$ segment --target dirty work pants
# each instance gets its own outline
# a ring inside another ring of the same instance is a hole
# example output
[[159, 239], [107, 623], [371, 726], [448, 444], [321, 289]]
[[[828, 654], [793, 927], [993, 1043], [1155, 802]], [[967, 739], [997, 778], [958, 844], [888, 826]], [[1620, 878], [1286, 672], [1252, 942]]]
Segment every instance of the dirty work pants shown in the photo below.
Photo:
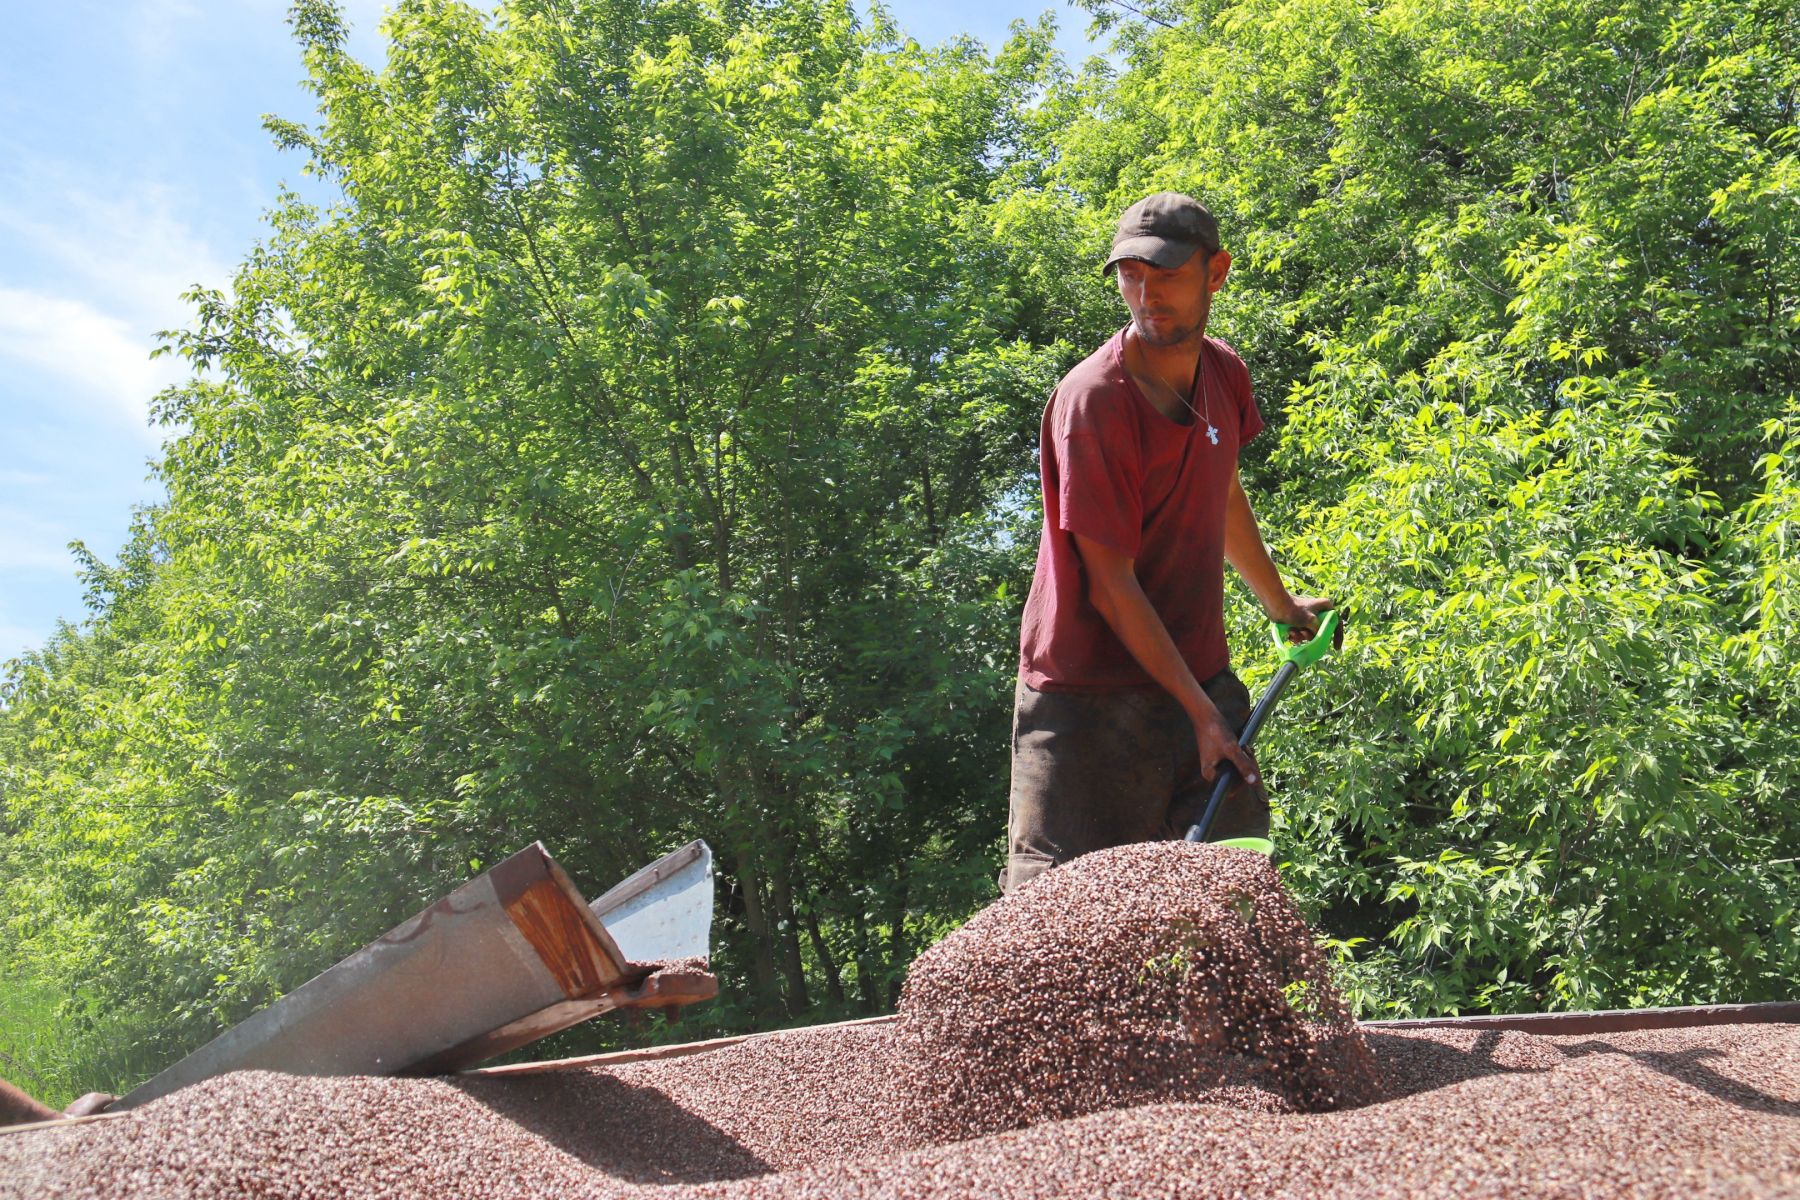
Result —
[[[1020, 681], [1016, 687], [1009, 808], [1009, 855], [1000, 886], [1007, 892], [1051, 867], [1091, 851], [1136, 842], [1181, 838], [1202, 814], [1213, 787], [1202, 778], [1194, 727], [1179, 704], [1162, 689], [1116, 693], [1039, 692]], [[1266, 790], [1238, 779], [1227, 793], [1209, 836], [1212, 840], [1269, 834], [1270, 816]], [[1234, 733], [1241, 731], [1251, 711], [1250, 695], [1229, 668], [1201, 684]]]

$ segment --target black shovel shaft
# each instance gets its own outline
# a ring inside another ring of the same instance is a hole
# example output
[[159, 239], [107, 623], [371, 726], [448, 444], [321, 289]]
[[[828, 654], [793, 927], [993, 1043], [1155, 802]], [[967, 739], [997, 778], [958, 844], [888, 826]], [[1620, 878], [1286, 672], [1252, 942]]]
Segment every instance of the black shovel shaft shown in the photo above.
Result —
[[[1237, 744], [1246, 751], [1251, 747], [1261, 727], [1274, 708], [1286, 686], [1299, 669], [1296, 663], [1289, 661], [1282, 663], [1271, 683], [1257, 702], [1237, 739]], [[1208, 804], [1199, 821], [1187, 832], [1185, 840], [1193, 842], [1206, 841], [1223, 800], [1237, 774], [1235, 766], [1228, 762], [1221, 762], [1218, 768], [1216, 782]]]

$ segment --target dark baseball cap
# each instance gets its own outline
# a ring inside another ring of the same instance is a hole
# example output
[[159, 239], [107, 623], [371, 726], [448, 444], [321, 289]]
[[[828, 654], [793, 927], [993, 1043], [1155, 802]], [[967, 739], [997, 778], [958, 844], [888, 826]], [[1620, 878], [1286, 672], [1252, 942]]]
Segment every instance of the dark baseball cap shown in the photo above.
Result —
[[1129, 207], [1120, 218], [1103, 273], [1110, 274], [1121, 259], [1140, 259], [1165, 268], [1178, 267], [1200, 249], [1216, 253], [1220, 248], [1217, 222], [1209, 210], [1191, 197], [1176, 192], [1160, 192], [1147, 197]]

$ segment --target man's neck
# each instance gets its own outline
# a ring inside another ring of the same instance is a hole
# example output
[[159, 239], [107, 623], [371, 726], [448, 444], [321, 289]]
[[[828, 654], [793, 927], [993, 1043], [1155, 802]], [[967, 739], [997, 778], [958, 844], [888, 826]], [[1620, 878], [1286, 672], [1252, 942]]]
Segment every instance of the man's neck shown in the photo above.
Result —
[[1141, 390], [1164, 415], [1184, 423], [1189, 416], [1188, 403], [1193, 399], [1187, 393], [1192, 383], [1204, 342], [1204, 328], [1179, 342], [1165, 346], [1152, 346], [1139, 336], [1134, 326], [1128, 326], [1125, 333], [1125, 366], [1138, 380]]

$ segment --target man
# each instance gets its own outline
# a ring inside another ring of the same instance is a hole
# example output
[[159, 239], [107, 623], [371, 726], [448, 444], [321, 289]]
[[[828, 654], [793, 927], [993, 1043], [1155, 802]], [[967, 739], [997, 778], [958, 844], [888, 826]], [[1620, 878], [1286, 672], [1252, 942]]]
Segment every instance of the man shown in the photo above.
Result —
[[0, 1126], [33, 1123], [61, 1119], [64, 1114], [43, 1104], [3, 1079], [0, 1079]]
[[5, 1080], [0, 1078], [0, 1127], [61, 1119], [67, 1116], [87, 1116], [103, 1111], [118, 1098], [108, 1093], [87, 1093], [61, 1112], [49, 1107]]
[[1045, 520], [1021, 633], [1021, 671], [1016, 693], [1008, 861], [1001, 886], [1009, 891], [1058, 863], [1107, 846], [1182, 836], [1202, 812], [1221, 762], [1239, 772], [1214, 824], [1213, 837], [1267, 836], [1270, 813], [1255, 761], [1235, 743], [1251, 709], [1248, 693], [1229, 668], [1222, 609], [1224, 561], [1232, 563], [1273, 619], [1311, 631], [1331, 600], [1290, 595], [1268, 553], [1237, 473], [1238, 450], [1263, 427], [1245, 366], [1229, 346], [1204, 334], [1212, 302], [1231, 266], [1212, 213], [1188, 196], [1167, 192], [1149, 196], [1122, 214], [1104, 270], [1113, 273], [1132, 322], [1058, 383], [1042, 418], [1040, 462]]

